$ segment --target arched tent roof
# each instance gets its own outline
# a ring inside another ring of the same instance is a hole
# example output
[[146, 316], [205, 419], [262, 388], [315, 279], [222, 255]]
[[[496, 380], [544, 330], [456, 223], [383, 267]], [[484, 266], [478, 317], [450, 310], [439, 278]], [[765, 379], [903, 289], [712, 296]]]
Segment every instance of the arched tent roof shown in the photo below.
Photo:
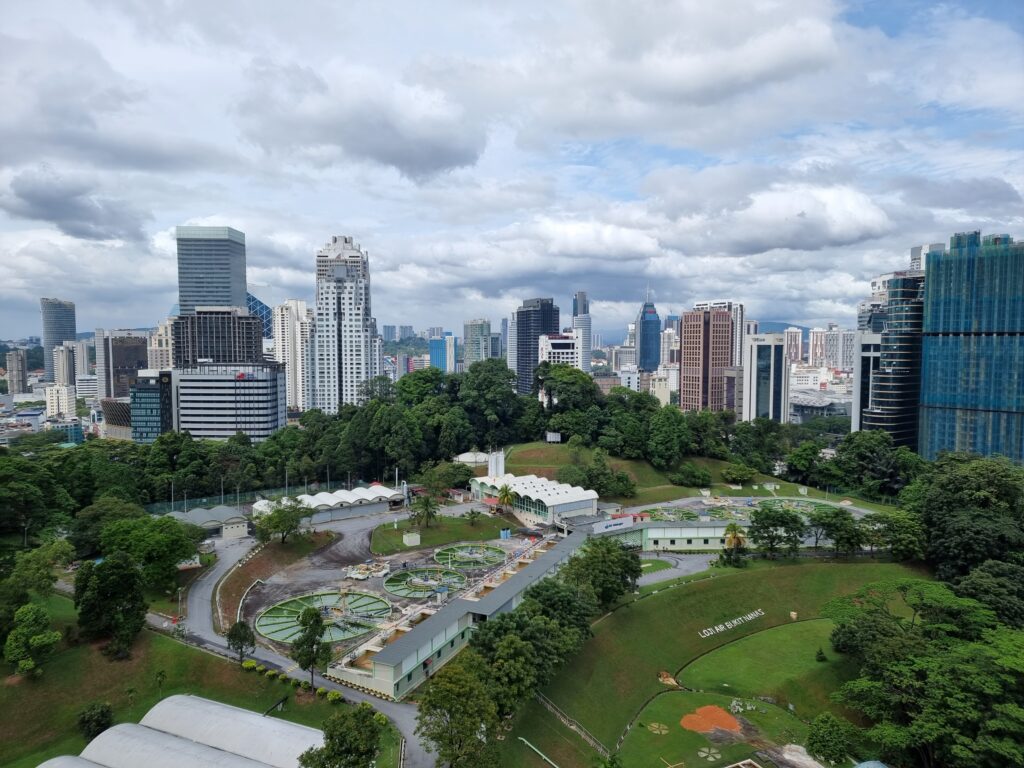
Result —
[[562, 483], [534, 475], [515, 476], [510, 474], [500, 476], [489, 476], [476, 479], [479, 483], [496, 488], [506, 485], [516, 494], [520, 497], [540, 501], [549, 506], [585, 500], [599, 499], [599, 495], [596, 491]]
[[98, 764], [76, 756], [58, 756], [47, 761], [41, 764], [38, 768], [103, 768]]
[[110, 768], [181, 768], [185, 766], [192, 768], [265, 768], [265, 764], [203, 744], [194, 742], [139, 725], [126, 723], [113, 726], [102, 733], [86, 746], [80, 757]]
[[278, 768], [297, 768], [299, 756], [306, 750], [323, 744], [323, 733], [318, 730], [278, 719], [261, 716], [257, 713], [190, 695], [175, 695], [164, 699], [153, 707], [140, 722], [140, 725], [229, 752]]
[[236, 508], [224, 505], [219, 505], [212, 508], [195, 507], [187, 511], [173, 511], [167, 515], [182, 522], [190, 523], [205, 528], [217, 528], [227, 523], [238, 523], [246, 521], [246, 516]]
[[354, 506], [369, 503], [376, 503], [385, 501], [398, 500], [402, 498], [401, 492], [382, 486], [373, 486], [368, 488], [359, 487], [351, 490], [338, 490], [330, 493], [326, 492], [321, 492], [314, 495], [302, 494], [297, 497], [298, 502], [312, 509], [318, 509]]

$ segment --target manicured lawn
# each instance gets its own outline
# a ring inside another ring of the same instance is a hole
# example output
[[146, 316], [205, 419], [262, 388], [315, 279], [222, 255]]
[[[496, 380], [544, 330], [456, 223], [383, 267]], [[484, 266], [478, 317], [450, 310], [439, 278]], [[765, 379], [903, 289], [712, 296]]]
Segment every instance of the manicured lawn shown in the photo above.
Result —
[[565, 768], [576, 766], [588, 768], [596, 764], [597, 753], [572, 730], [563, 726], [555, 717], [532, 698], [522, 706], [514, 718], [512, 732], [505, 732], [505, 739], [501, 742], [499, 752], [501, 765], [510, 768], [551, 768], [546, 762], [518, 738], [521, 734], [558, 766]]
[[[216, 559], [216, 554], [203, 554], [201, 558], [202, 567], [184, 571], [179, 571], [177, 575], [176, 586], [182, 589], [180, 603], [181, 615], [187, 615], [187, 599], [188, 591], [192, 583], [206, 572]], [[177, 589], [170, 592], [151, 590], [146, 594], [151, 610], [166, 616], [174, 616], [179, 614], [179, 601]]]
[[637, 766], [730, 764], [755, 757], [756, 750], [793, 743], [801, 744], [806, 740], [807, 730], [805, 725], [781, 708], [760, 702], [750, 702], [756, 707], [734, 716], [744, 730], [726, 739], [718, 737], [713, 741], [703, 734], [683, 727], [681, 720], [702, 707], [714, 706], [728, 713], [733, 697], [706, 693], [670, 692], [657, 697], [644, 709], [623, 743], [620, 755], [624, 766]]
[[[34, 680], [7, 679], [0, 687], [0, 764], [6, 768], [31, 768], [59, 754], [78, 754], [86, 743], [77, 730], [76, 715], [84, 706], [96, 700], [113, 704], [116, 722], [136, 722], [161, 698], [155, 675], [161, 669], [168, 675], [161, 694], [191, 693], [263, 713], [287, 695], [284, 711], [271, 715], [318, 728], [337, 707], [310, 695], [297, 700], [293, 687], [240, 669], [238, 665], [182, 644], [158, 634], [145, 631], [138, 637], [130, 660], [112, 663], [92, 645], [83, 644], [63, 649], [44, 665], [41, 678]], [[54, 596], [46, 604], [58, 627], [75, 619], [71, 600]], [[389, 735], [390, 762], [380, 761], [381, 766], [397, 766], [397, 732]], [[134, 689], [134, 700], [129, 704], [129, 689]], [[11, 669], [4, 664], [5, 675]]]
[[[829, 694], [838, 689], [843, 682], [856, 676], [857, 665], [845, 656], [832, 650], [829, 638], [834, 624], [826, 618], [775, 627], [735, 641], [697, 659], [684, 668], [678, 680], [686, 688], [746, 697], [771, 696], [782, 706], [792, 704], [798, 717], [809, 720], [828, 708], [845, 716], [851, 714], [829, 701]], [[819, 648], [823, 649], [828, 660], [819, 663], [814, 656]]]
[[[427, 528], [413, 526], [409, 520], [398, 521], [397, 528], [391, 523], [386, 523], [374, 529], [371, 539], [371, 552], [380, 555], [388, 555], [407, 550], [438, 546], [461, 541], [484, 541], [499, 538], [502, 528], [516, 528], [520, 525], [504, 518], [485, 515], [477, 519], [474, 525], [470, 525], [466, 518], [438, 516]], [[411, 530], [417, 530], [420, 534], [420, 544], [415, 547], [406, 547], [402, 541], [402, 536]]]
[[[673, 675], [699, 656], [742, 637], [776, 626], [791, 623], [790, 612], [795, 610], [800, 618], [815, 618], [826, 601], [837, 595], [851, 592], [867, 582], [922, 573], [900, 565], [877, 563], [818, 563], [814, 562], [714, 573], [714, 578], [701, 577], [683, 586], [659, 590], [656, 595], [629, 603], [595, 625], [594, 635], [575, 658], [550, 683], [543, 693], [605, 743], [613, 745], [625, 726], [647, 698], [665, 688], [658, 680], [658, 672], [666, 671]], [[759, 609], [763, 610], [765, 615], [708, 637], [700, 637], [699, 632]], [[517, 734], [532, 740], [530, 733]]]
[[643, 559], [641, 562], [642, 574], [647, 575], [671, 568], [673, 564], [667, 561], [655, 559]]

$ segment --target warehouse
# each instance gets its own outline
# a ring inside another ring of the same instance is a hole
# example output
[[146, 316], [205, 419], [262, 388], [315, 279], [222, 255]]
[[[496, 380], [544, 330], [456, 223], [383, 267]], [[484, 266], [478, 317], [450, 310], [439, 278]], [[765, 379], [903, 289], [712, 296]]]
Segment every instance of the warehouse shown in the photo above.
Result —
[[484, 476], [470, 480], [473, 498], [491, 506], [497, 506], [500, 490], [507, 486], [512, 494], [511, 510], [525, 526], [560, 526], [571, 518], [583, 515], [596, 515], [598, 496], [596, 491], [566, 484], [533, 475], [518, 476], [510, 474], [497, 476]]

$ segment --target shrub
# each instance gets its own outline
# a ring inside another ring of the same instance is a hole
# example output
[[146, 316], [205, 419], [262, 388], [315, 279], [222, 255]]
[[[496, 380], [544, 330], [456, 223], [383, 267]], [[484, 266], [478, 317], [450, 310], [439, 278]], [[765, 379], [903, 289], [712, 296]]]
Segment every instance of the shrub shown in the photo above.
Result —
[[297, 678], [293, 678], [291, 681], [292, 685], [296, 688], [300, 688], [303, 684], [305, 682]]
[[820, 646], [816, 653], [816, 661], [821, 662], [827, 662], [827, 657], [822, 648]]
[[756, 470], [739, 463], [733, 463], [728, 465], [721, 470], [721, 476], [723, 481], [727, 483], [738, 484], [744, 483], [752, 479], [756, 474]]
[[271, 669], [265, 671], [265, 676], [269, 679], [275, 679], [278, 675], [278, 671]]
[[682, 465], [677, 472], [668, 475], [669, 481], [674, 485], [690, 487], [706, 487], [712, 485], [712, 477], [709, 470], [688, 463]]
[[300, 686], [302, 690], [307, 691], [311, 690], [312, 686], [308, 680], [303, 680]]
[[248, 671], [257, 670], [257, 665], [255, 661], [251, 660], [245, 660], [241, 665], [242, 669]]
[[326, 700], [330, 703], [335, 704], [343, 702], [344, 700], [342, 693], [338, 691], [333, 690], [326, 693]]
[[79, 712], [77, 719], [78, 726], [86, 740], [90, 741], [108, 728], [113, 725], [113, 710], [111, 704], [104, 702], [94, 702]]
[[255, 671], [260, 674], [261, 674], [265, 673], [267, 669], [265, 665], [261, 664], [260, 664], [255, 667]]
[[316, 695], [322, 698], [326, 696], [328, 692], [326, 688], [322, 687], [318, 687], [316, 690]]

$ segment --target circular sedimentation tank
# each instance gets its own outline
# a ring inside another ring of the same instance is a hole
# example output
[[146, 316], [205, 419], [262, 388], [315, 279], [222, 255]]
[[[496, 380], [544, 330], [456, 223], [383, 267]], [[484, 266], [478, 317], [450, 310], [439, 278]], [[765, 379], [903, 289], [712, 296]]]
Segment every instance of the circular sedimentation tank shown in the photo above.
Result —
[[455, 570], [437, 567], [428, 567], [424, 568], [414, 568], [391, 573], [384, 581], [384, 587], [386, 591], [400, 597], [417, 599], [427, 597], [439, 591], [456, 591], [463, 588], [467, 581], [466, 576]]
[[390, 616], [392, 609], [390, 602], [379, 596], [367, 593], [350, 591], [321, 591], [291, 598], [276, 604], [263, 611], [256, 619], [255, 628], [261, 635], [277, 642], [289, 644], [300, 634], [299, 616], [306, 608], [314, 608], [320, 611], [325, 623], [324, 638], [331, 642], [342, 642], [374, 631], [380, 622]]
[[503, 563], [507, 557], [504, 550], [495, 546], [479, 544], [457, 544], [447, 546], [437, 550], [434, 555], [434, 560], [443, 567], [464, 570], [492, 567]]

